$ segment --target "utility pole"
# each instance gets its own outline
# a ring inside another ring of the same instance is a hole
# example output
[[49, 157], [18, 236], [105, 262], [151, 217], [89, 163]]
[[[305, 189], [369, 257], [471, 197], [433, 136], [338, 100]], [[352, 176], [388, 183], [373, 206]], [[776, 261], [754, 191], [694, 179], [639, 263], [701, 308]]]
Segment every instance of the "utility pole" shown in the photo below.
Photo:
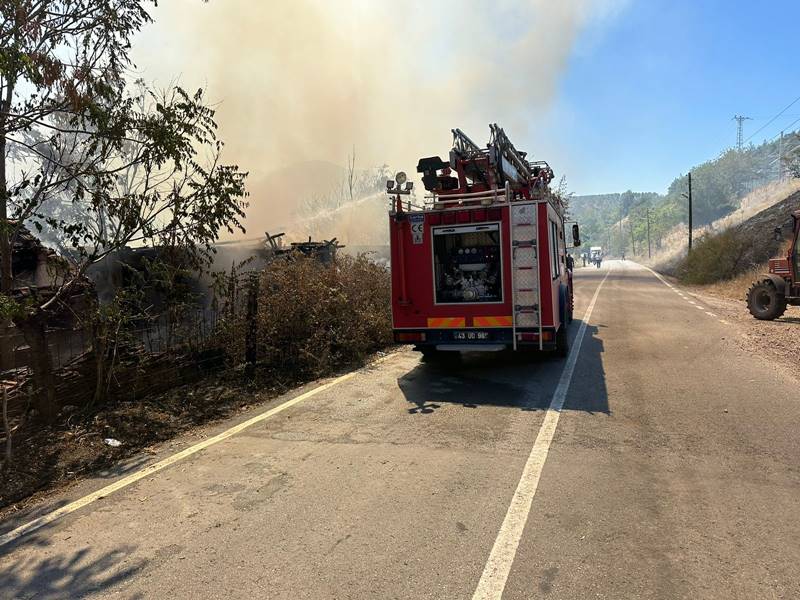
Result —
[[749, 117], [739, 115], [735, 115], [732, 120], [737, 121], [737, 149], [741, 152], [743, 145], [743, 122], [746, 120], [753, 120]]
[[648, 253], [648, 259], [652, 259], [651, 252], [651, 247], [650, 224], [650, 214], [649, 207], [650, 206], [646, 207], [647, 230]]
[[688, 222], [689, 228], [688, 247], [690, 253], [692, 249], [693, 223], [693, 215], [692, 192], [692, 179], [691, 172], [689, 172], [688, 177]]
[[780, 134], [779, 149], [778, 161], [779, 179], [781, 181], [783, 181], [784, 170], [783, 165], [783, 143], [784, 133], [782, 130]]
[[620, 257], [624, 252], [626, 246], [624, 233], [623, 226], [623, 208], [622, 196], [620, 196], [620, 210], [619, 229], [620, 251]]
[[632, 256], [636, 256], [635, 240], [634, 236], [633, 223], [632, 213], [629, 213], [629, 226], [631, 238], [632, 250]]

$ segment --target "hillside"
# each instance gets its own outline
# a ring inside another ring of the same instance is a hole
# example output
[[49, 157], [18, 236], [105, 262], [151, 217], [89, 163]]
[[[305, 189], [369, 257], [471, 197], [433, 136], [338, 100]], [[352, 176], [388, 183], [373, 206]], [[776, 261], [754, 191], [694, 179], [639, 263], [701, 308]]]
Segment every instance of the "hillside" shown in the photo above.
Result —
[[786, 247], [792, 233], [791, 213], [800, 209], [800, 192], [795, 192], [782, 201], [763, 210], [741, 223], [720, 232], [709, 232], [698, 239], [691, 254], [674, 263], [663, 265], [659, 270], [676, 276], [685, 283], [708, 284], [734, 280], [743, 274], [748, 282], [753, 277], [752, 272], [766, 269], [766, 262]]
[[[667, 249], [669, 236], [677, 226], [685, 228], [688, 221], [688, 202], [685, 195], [688, 191], [688, 177], [683, 173], [674, 179], [665, 193], [627, 191], [622, 193], [572, 197], [570, 207], [572, 216], [580, 223], [584, 239], [591, 245], [600, 245], [616, 256], [624, 252], [630, 256], [646, 256], [649, 223], [651, 246], [655, 253]], [[716, 158], [691, 168], [692, 178], [694, 228], [701, 228], [713, 225], [743, 207], [743, 201], [754, 192], [782, 179], [796, 170], [796, 159], [789, 160], [781, 154], [779, 142], [773, 141], [756, 146], [752, 145], [741, 150], [730, 149], [723, 152]], [[790, 137], [794, 142], [799, 136], [794, 132]]]

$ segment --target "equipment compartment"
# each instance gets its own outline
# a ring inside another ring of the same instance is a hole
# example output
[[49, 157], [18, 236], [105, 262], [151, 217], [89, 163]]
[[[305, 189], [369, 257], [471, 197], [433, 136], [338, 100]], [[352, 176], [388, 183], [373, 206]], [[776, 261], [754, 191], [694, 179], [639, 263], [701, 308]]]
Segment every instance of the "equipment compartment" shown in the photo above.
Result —
[[489, 303], [502, 302], [502, 264], [499, 223], [433, 228], [433, 249], [435, 292], [435, 300], [437, 304], [465, 303]]

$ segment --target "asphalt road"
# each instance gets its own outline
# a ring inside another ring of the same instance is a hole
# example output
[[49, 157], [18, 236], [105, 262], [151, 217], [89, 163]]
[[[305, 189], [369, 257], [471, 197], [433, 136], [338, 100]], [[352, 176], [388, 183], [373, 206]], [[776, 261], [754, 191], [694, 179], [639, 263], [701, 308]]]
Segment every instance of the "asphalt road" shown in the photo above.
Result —
[[[493, 357], [470, 357], [458, 368], [423, 365], [416, 354], [406, 350], [195, 454], [0, 548], [0, 595], [4, 598], [472, 598], [495, 551], [511, 567], [499, 588], [503, 598], [800, 598], [800, 380], [777, 364], [742, 351], [735, 329], [702, 303], [671, 288], [640, 266], [609, 261], [602, 268], [576, 271], [576, 316], [584, 315], [601, 281], [552, 438], [516, 543], [505, 535], [517, 498], [539, 441], [567, 362], [551, 359], [506, 364]], [[112, 482], [115, 474], [89, 481], [38, 508], [41, 515]], [[125, 465], [129, 473], [200, 441], [189, 436], [163, 448], [161, 454]], [[14, 529], [36, 514], [0, 524], [0, 533]], [[225, 423], [202, 433], [210, 436], [235, 424]], [[576, 319], [571, 336], [577, 336], [582, 320]]]

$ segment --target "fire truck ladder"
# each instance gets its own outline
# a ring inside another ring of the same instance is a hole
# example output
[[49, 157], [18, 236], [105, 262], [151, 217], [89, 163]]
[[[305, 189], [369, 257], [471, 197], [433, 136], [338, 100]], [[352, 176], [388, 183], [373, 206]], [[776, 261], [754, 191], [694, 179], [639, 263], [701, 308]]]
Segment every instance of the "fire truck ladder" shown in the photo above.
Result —
[[532, 179], [532, 171], [529, 163], [526, 159], [526, 153], [517, 150], [507, 136], [502, 128], [495, 124], [490, 124], [490, 131], [491, 135], [489, 144], [490, 152], [490, 161], [500, 176], [502, 182], [509, 180], [516, 185], [528, 185]]
[[511, 265], [512, 303], [513, 307], [512, 326], [513, 348], [517, 349], [517, 328], [539, 328], [539, 348], [543, 348], [541, 317], [540, 309], [541, 301], [541, 292], [539, 282], [539, 265], [537, 247], [537, 203], [514, 203], [510, 206], [511, 222]]
[[456, 128], [451, 130], [453, 135], [453, 150], [457, 152], [462, 158], [474, 158], [483, 154], [484, 154], [484, 150], [482, 149], [474, 142], [460, 129]]

